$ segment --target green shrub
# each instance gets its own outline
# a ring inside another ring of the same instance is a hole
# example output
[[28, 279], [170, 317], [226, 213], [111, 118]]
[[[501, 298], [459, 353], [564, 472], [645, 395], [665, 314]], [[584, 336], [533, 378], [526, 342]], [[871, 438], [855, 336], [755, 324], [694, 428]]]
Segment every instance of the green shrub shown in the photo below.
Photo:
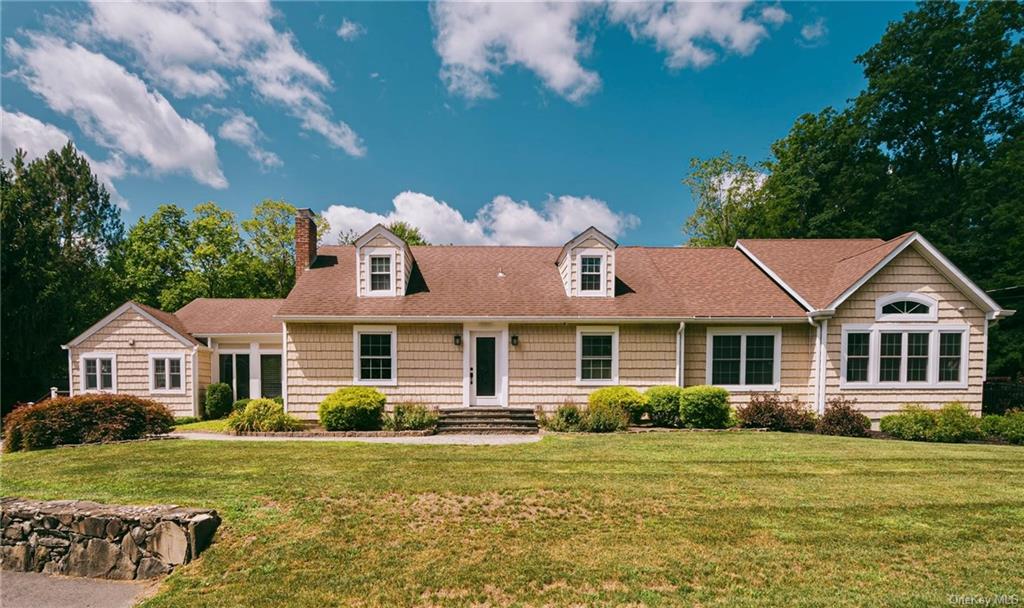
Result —
[[250, 399], [243, 409], [232, 413], [228, 420], [228, 427], [237, 432], [280, 432], [301, 430], [302, 426], [301, 421], [285, 413], [283, 405], [271, 399]]
[[[252, 399], [248, 398], [245, 398], [234, 401], [231, 407], [232, 412], [242, 411]], [[279, 404], [284, 405], [284, 399], [280, 396], [277, 396], [270, 399]]]
[[339, 389], [324, 399], [319, 406], [319, 417], [320, 423], [327, 431], [377, 430], [381, 428], [386, 396], [376, 389], [371, 387], [352, 386]]
[[1024, 411], [1020, 410], [1009, 410], [1003, 415], [988, 415], [983, 417], [981, 421], [981, 429], [985, 435], [1003, 440], [1013, 444], [1024, 444]]
[[945, 404], [940, 410], [931, 410], [916, 404], [905, 405], [900, 413], [886, 416], [881, 419], [880, 427], [883, 432], [894, 437], [906, 440], [940, 442], [961, 442], [982, 437], [981, 421], [971, 414], [968, 409], [958, 402]]
[[541, 424], [546, 428], [552, 431], [559, 432], [577, 432], [583, 430], [583, 426], [585, 418], [585, 413], [576, 403], [571, 400], [566, 400], [563, 404], [558, 407], [554, 414], [549, 416], [545, 414], [541, 420]]
[[724, 428], [729, 425], [730, 415], [729, 393], [724, 388], [709, 386], [693, 386], [682, 389], [679, 402], [679, 416], [680, 424], [688, 428]]
[[646, 405], [643, 395], [634, 388], [623, 386], [610, 386], [595, 390], [588, 396], [588, 406], [593, 407], [596, 403], [605, 406], [616, 406], [627, 413], [629, 421], [636, 423], [640, 421], [646, 409]]
[[783, 401], [778, 394], [771, 393], [759, 393], [751, 396], [750, 401], [744, 406], [737, 409], [737, 417], [742, 427], [751, 428], [763, 428], [775, 431], [807, 431], [814, 430], [816, 422], [816, 415], [802, 404], [798, 398], [794, 397], [788, 401]]
[[225, 383], [214, 383], [207, 386], [205, 398], [203, 415], [205, 419], [219, 419], [228, 415], [233, 412], [232, 402], [233, 396], [231, 386]]
[[580, 426], [581, 431], [599, 433], [620, 431], [628, 428], [630, 416], [622, 405], [613, 401], [598, 400], [589, 404]]
[[137, 439], [147, 436], [168, 433], [175, 424], [174, 417], [164, 405], [151, 400], [122, 394], [93, 393], [72, 397], [59, 397], [36, 404], [19, 407], [4, 417], [4, 451], [32, 450], [49, 448], [61, 445], [92, 443]]
[[435, 427], [439, 418], [437, 411], [416, 403], [397, 403], [390, 414], [386, 414], [384, 418], [384, 428], [393, 431], [416, 430], [423, 430]]
[[816, 427], [817, 432], [824, 435], [831, 435], [857, 437], [863, 437], [868, 435], [871, 427], [871, 420], [855, 408], [856, 400], [848, 400], [841, 396], [837, 396], [829, 399], [826, 403], [825, 413], [818, 421]]
[[680, 425], [680, 400], [683, 389], [677, 386], [669, 385], [650, 387], [644, 394], [649, 418], [654, 426], [665, 427], [675, 427]]
[[933, 441], [952, 443], [981, 439], [983, 435], [980, 425], [980, 418], [972, 415], [968, 408], [958, 402], [952, 402], [944, 405], [936, 414], [936, 428]]

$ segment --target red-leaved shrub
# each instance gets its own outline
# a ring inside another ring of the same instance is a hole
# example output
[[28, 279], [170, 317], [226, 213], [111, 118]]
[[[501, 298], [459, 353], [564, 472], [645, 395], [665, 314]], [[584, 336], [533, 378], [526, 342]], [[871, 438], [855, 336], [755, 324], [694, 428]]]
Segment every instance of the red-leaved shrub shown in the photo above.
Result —
[[742, 427], [751, 428], [763, 428], [775, 431], [809, 431], [814, 430], [816, 421], [816, 414], [807, 408], [795, 397], [788, 401], [783, 401], [778, 395], [770, 393], [759, 393], [751, 396], [750, 401], [744, 406], [737, 408], [737, 417]]
[[151, 400], [120, 394], [93, 393], [72, 397], [60, 397], [32, 405], [21, 407], [6, 416], [4, 422], [4, 451], [32, 450], [49, 448], [62, 445], [105, 442], [140, 438], [151, 435], [168, 433], [174, 424], [173, 414], [163, 405]]
[[871, 420], [855, 408], [856, 400], [848, 400], [842, 396], [835, 396], [827, 400], [824, 415], [818, 420], [816, 431], [821, 434], [855, 437], [863, 437], [868, 435], [871, 427]]

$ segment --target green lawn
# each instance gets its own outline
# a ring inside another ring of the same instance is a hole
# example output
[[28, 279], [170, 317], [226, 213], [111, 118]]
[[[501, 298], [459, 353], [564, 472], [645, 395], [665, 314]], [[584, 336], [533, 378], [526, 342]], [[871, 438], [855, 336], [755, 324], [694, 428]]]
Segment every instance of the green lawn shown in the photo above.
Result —
[[45, 498], [81, 498], [116, 503], [167, 503], [215, 507], [225, 519], [215, 544], [197, 561], [176, 571], [145, 606], [344, 606], [737, 605], [947, 605], [947, 595], [1024, 594], [1024, 448], [986, 445], [947, 445], [765, 433], [683, 433], [599, 436], [551, 436], [536, 444], [501, 447], [410, 446], [348, 443], [268, 443], [168, 441], [51, 450], [2, 456], [2, 494]]

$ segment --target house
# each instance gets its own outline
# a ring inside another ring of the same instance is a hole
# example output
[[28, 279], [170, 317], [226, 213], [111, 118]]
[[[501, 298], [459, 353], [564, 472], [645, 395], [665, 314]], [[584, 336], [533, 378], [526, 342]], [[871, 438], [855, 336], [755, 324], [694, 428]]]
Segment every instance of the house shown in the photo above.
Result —
[[460, 246], [409, 246], [382, 226], [373, 227], [350, 246], [318, 246], [312, 213], [301, 209], [296, 218], [296, 285], [285, 300], [196, 300], [172, 314], [129, 302], [67, 344], [72, 392], [110, 390], [150, 396], [166, 403], [179, 415], [194, 415], [210, 381], [231, 383], [236, 397], [283, 395], [287, 412], [314, 420], [321, 399], [343, 385], [377, 386], [393, 402], [414, 401], [442, 408], [492, 406], [554, 409], [569, 398], [581, 404], [596, 387], [620, 384], [642, 389], [662, 384], [712, 384], [728, 388], [735, 404], [760, 391], [798, 398], [821, 412], [827, 399], [838, 394], [857, 400], [858, 407], [874, 420], [908, 402], [937, 406], [955, 400], [980, 413], [989, 325], [1013, 312], [1000, 307], [917, 232], [890, 239], [741, 240], [734, 248], [626, 247], [591, 227], [560, 247]]

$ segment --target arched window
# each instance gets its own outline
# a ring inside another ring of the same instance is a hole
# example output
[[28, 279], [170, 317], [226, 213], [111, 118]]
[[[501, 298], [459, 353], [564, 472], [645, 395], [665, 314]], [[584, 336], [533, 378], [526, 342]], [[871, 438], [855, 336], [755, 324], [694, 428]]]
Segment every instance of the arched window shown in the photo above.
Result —
[[896, 293], [876, 300], [876, 319], [882, 321], [937, 321], [937, 304], [935, 300], [927, 296], [915, 293]]

